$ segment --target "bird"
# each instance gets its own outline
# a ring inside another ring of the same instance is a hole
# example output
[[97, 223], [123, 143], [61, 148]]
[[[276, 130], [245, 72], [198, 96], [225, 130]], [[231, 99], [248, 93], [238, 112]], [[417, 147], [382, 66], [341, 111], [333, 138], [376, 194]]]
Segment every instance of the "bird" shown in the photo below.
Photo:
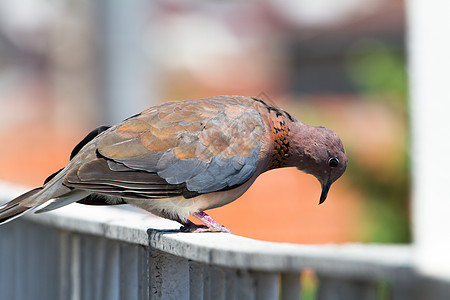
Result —
[[[286, 111], [257, 97], [220, 95], [197, 100], [171, 101], [151, 107], [112, 126], [103, 125], [90, 132], [72, 151], [69, 163], [62, 169], [49, 176], [42, 186], [32, 189], [0, 207], [0, 225], [38, 208], [37, 213], [47, 212], [75, 202], [88, 205], [113, 205], [130, 204], [161, 217], [181, 223], [180, 232], [231, 232], [204, 211], [225, 205], [237, 199], [245, 193], [260, 174], [273, 169], [288, 167], [294, 167], [317, 178], [321, 186], [320, 205], [326, 199], [331, 185], [345, 172], [348, 160], [342, 141], [335, 132], [322, 126], [310, 126], [299, 121]], [[191, 215], [204, 224], [197, 224], [187, 219]]]

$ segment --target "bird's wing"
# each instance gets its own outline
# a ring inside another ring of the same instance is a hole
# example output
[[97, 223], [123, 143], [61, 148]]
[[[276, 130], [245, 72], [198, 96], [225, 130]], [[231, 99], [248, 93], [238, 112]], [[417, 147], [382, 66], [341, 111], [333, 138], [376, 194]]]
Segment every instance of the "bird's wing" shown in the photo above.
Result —
[[259, 113], [251, 107], [242, 104], [237, 100], [204, 99], [193, 101], [171, 102], [149, 109], [127, 120], [97, 137], [98, 159], [79, 166], [66, 175], [66, 184], [72, 186], [112, 195], [149, 198], [168, 197], [178, 194], [198, 194], [218, 191], [241, 185], [249, 179], [255, 172], [264, 132], [263, 124]]
[[[183, 185], [173, 185], [169, 184], [155, 173], [133, 170], [121, 167], [121, 171], [113, 171], [110, 166], [115, 167], [113, 162], [100, 158], [95, 160], [88, 162], [70, 170], [66, 175], [64, 179], [64, 184], [68, 186], [89, 191], [95, 193], [80, 201], [86, 204], [108, 204], [104, 198], [103, 201], [97, 200], [101, 203], [92, 203], [96, 198], [95, 194], [103, 194], [117, 197], [136, 198], [155, 198], [174, 197], [182, 195], [185, 193]], [[117, 205], [122, 203], [113, 203]]]

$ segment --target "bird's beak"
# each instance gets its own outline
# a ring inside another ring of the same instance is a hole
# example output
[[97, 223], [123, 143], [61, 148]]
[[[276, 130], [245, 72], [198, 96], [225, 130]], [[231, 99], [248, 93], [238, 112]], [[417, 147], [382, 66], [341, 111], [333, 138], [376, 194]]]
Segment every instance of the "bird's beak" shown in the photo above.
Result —
[[327, 196], [329, 190], [332, 183], [330, 179], [329, 178], [325, 184], [322, 184], [322, 192], [320, 198], [319, 205], [323, 203], [325, 200]]

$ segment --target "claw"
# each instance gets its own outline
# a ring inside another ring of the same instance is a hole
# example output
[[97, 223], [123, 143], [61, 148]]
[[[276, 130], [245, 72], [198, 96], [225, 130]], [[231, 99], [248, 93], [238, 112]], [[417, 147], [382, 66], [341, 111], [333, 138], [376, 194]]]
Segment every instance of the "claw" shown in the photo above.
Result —
[[218, 223], [211, 217], [203, 211], [199, 211], [192, 214], [195, 217], [204, 223], [206, 224], [204, 225], [197, 225], [192, 222], [188, 220], [187, 221], [187, 222], [182, 223], [183, 225], [180, 229], [180, 231], [185, 232], [197, 233], [202, 232], [216, 232], [231, 233], [231, 230], [223, 226]]
[[195, 226], [184, 226], [180, 227], [180, 231], [183, 232], [195, 233], [212, 232], [216, 232], [231, 233], [231, 231], [227, 228], [223, 226], [219, 227], [221, 228], [212, 227], [208, 227], [204, 225], [197, 225]]

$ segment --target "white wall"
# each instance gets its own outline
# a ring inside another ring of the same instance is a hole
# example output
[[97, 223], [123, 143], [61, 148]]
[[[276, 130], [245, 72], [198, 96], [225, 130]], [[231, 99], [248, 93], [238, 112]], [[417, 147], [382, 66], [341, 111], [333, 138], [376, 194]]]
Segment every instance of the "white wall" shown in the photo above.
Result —
[[450, 1], [440, 0], [431, 1], [423, 0], [410, 0], [407, 4], [408, 9], [410, 81], [411, 99], [413, 195], [413, 225], [415, 245], [417, 250], [416, 261], [419, 269], [427, 274], [450, 278], [450, 137]]

